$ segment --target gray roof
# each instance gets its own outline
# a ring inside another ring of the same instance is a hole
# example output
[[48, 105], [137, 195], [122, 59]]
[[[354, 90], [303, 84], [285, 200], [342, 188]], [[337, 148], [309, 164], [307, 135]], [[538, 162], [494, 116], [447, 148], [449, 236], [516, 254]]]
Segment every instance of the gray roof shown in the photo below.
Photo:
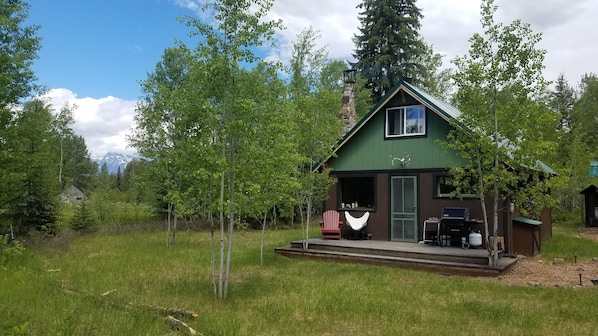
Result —
[[428, 93], [424, 90], [414, 85], [402, 81], [397, 89], [403, 86], [406, 91], [410, 92], [413, 96], [418, 98], [423, 101], [425, 105], [426, 105], [446, 120], [458, 118], [462, 113], [457, 108], [450, 104]]

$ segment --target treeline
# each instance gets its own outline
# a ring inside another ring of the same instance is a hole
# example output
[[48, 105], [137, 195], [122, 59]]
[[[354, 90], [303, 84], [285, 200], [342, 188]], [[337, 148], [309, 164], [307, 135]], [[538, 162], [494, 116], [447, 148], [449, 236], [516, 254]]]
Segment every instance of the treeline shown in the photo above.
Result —
[[598, 75], [594, 73], [586, 73], [575, 86], [570, 85], [562, 73], [554, 83], [554, 88], [549, 94], [548, 105], [551, 110], [557, 113], [558, 119], [553, 133], [557, 144], [556, 148], [551, 148], [547, 150], [548, 161], [558, 172], [565, 181], [558, 189], [553, 191], [554, 196], [558, 198], [559, 202], [557, 213], [576, 217], [580, 216], [583, 208], [583, 200], [579, 193], [591, 184], [598, 184], [598, 177], [590, 175], [590, 162], [598, 160], [598, 108]]
[[2, 131], [3, 149], [1, 159], [1, 179], [3, 191], [0, 197], [0, 213], [4, 226], [12, 226], [13, 233], [22, 234], [32, 229], [54, 233], [58, 231], [57, 223], [61, 212], [61, 194], [72, 184], [87, 192], [91, 192], [96, 183], [97, 165], [91, 161], [84, 139], [78, 135], [74, 134], [70, 126], [73, 122], [71, 106], [65, 106], [58, 112], [53, 111], [51, 107], [41, 99], [34, 99], [12, 110], [12, 118], [6, 122]]

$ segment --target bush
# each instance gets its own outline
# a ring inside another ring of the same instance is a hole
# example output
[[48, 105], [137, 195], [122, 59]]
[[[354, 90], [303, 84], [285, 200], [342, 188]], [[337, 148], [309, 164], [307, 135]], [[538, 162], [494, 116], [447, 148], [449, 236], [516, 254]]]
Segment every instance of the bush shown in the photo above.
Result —
[[0, 235], [0, 266], [5, 267], [8, 262], [16, 257], [22, 255], [24, 248], [20, 241], [12, 239], [8, 234], [6, 235]]

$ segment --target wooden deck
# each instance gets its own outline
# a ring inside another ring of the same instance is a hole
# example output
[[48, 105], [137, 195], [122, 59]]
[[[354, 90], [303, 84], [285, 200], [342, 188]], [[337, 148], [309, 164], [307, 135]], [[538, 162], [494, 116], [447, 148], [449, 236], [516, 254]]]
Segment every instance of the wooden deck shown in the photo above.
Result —
[[452, 274], [482, 276], [497, 276], [509, 269], [517, 262], [517, 258], [501, 256], [497, 267], [488, 267], [488, 252], [484, 249], [463, 249], [459, 247], [443, 247], [426, 244], [368, 240], [333, 240], [317, 238], [308, 239], [308, 250], [303, 250], [303, 240], [292, 241], [290, 246], [275, 249], [276, 253], [290, 257], [304, 257], [322, 259], [331, 261], [370, 264], [393, 266], [417, 269], [445, 274]]

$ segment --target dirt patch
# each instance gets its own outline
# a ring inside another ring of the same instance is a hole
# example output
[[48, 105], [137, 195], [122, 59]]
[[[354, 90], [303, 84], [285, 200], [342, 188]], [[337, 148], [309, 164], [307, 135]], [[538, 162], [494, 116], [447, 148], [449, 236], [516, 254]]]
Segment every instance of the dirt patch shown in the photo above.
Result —
[[582, 268], [581, 287], [596, 287], [591, 280], [598, 279], [598, 261], [586, 261], [574, 263], [569, 261], [563, 261], [559, 260], [553, 261], [548, 261], [540, 259], [522, 257], [511, 270], [495, 279], [497, 281], [515, 285], [559, 287], [580, 287], [579, 269]]
[[584, 228], [580, 228], [579, 235], [581, 237], [598, 241], [598, 227], [582, 227]]
[[[515, 285], [554, 287], [595, 287], [598, 290], [598, 285], [593, 284], [592, 279], [598, 279], [598, 256], [590, 260], [577, 261], [557, 259], [551, 260], [544, 260], [541, 256], [535, 257], [529, 257], [521, 256], [516, 265], [508, 272], [492, 280]], [[581, 228], [579, 235], [582, 237], [598, 241], [598, 228]], [[579, 268], [581, 268], [581, 286], [580, 285]]]

